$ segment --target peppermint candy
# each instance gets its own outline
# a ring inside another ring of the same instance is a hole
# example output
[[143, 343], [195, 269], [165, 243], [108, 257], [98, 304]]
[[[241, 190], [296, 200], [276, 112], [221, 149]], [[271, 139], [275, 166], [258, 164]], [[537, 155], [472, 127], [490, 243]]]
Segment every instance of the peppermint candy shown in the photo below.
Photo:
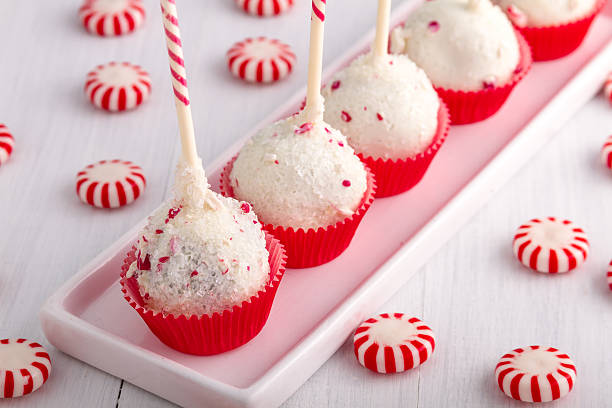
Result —
[[248, 14], [264, 17], [275, 16], [284, 12], [292, 6], [294, 0], [236, 0], [236, 4]]
[[576, 368], [569, 356], [552, 347], [531, 346], [529, 347], [516, 349], [502, 357], [496, 367], [495, 374], [497, 382], [501, 390], [508, 396], [516, 400], [527, 402], [549, 402], [560, 398], [568, 394], [573, 388], [576, 378]]
[[142, 0], [86, 0], [79, 10], [79, 16], [85, 28], [91, 33], [101, 36], [117, 36], [132, 32], [142, 25], [145, 18], [145, 10]]
[[590, 249], [587, 237], [583, 230], [574, 225], [571, 221], [558, 219], [554, 217], [539, 219], [534, 219], [519, 227], [514, 238], [513, 246], [514, 254], [522, 264], [538, 272], [549, 273], [563, 273], [574, 269], [583, 264], [587, 257]]
[[77, 174], [76, 185], [76, 192], [80, 199], [85, 203], [98, 208], [117, 208], [131, 203], [139, 197], [147, 184], [141, 168], [129, 161], [113, 160], [104, 160], [87, 166]]
[[112, 112], [119, 112], [136, 108], [149, 98], [151, 90], [151, 83], [149, 74], [140, 67], [126, 62], [119, 63], [115, 62], [111, 62], [107, 64], [98, 66], [92, 71], [88, 73], [85, 86], [85, 93], [92, 104], [97, 107]]
[[608, 75], [604, 84], [604, 95], [611, 105], [612, 103], [612, 70]]
[[14, 138], [5, 125], [0, 123], [0, 166], [8, 161], [9, 157], [10, 157], [14, 147]]
[[429, 359], [435, 348], [435, 339], [433, 331], [418, 318], [407, 316], [401, 313], [389, 314], [385, 313], [367, 320], [356, 330], [354, 337], [354, 352], [360, 364], [373, 371], [380, 373], [399, 373], [419, 366]]
[[612, 135], [606, 139], [606, 141], [601, 150], [601, 159], [603, 164], [607, 167], [612, 170]]
[[231, 73], [235, 76], [248, 82], [261, 83], [270, 83], [281, 80], [290, 74], [296, 61], [296, 57], [289, 46], [275, 39], [270, 39], [263, 37], [257, 38], [248, 38], [240, 42], [235, 43], [227, 53], [228, 66]]
[[51, 371], [51, 363], [49, 355], [45, 349], [38, 343], [22, 339], [0, 339], [0, 398], [13, 398], [22, 396], [30, 393], [41, 387], [47, 380]]

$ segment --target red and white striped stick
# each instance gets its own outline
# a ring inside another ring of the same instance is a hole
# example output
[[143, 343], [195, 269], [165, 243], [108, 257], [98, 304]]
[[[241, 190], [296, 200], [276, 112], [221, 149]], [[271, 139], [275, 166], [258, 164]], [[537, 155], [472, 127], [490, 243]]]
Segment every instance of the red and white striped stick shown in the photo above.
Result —
[[201, 162], [198, 157], [195, 139], [193, 122], [187, 85], [187, 77], [183, 55], [182, 45], [175, 0], [161, 0], [161, 9], [169, 60], [172, 82], [175, 98], [175, 102], [181, 140], [183, 157], [186, 162], [193, 167], [201, 166]]
[[322, 120], [323, 116], [323, 108], [322, 97], [320, 93], [322, 72], [322, 61], [326, 0], [312, 0], [311, 24], [308, 75], [307, 93], [305, 109], [304, 110], [306, 118], [309, 122], [314, 122]]
[[388, 49], [389, 29], [389, 25], [391, 6], [391, 0], [379, 0], [378, 5], [377, 25], [376, 30], [376, 35], [373, 49], [374, 55], [378, 57], [387, 55]]

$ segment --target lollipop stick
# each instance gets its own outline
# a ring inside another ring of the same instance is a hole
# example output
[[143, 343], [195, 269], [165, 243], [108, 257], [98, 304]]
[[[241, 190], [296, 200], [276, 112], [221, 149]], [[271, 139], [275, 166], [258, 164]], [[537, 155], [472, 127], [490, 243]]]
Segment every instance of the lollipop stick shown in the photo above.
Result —
[[323, 113], [322, 98], [320, 93], [321, 85], [322, 61], [326, 0], [312, 0], [309, 60], [308, 75], [307, 93], [305, 111], [306, 119], [311, 122], [322, 120]]
[[195, 167], [201, 166], [201, 162], [198, 157], [195, 139], [193, 123], [186, 78], [187, 76], [183, 57], [183, 53], [175, 0], [161, 0], [162, 19], [164, 27], [174, 94], [176, 110], [182, 146], [182, 157], [190, 166]]
[[378, 10], [376, 34], [374, 46], [374, 56], [382, 56], [387, 55], [388, 49], [389, 26], [389, 22], [391, 6], [391, 0], [379, 0], [378, 5]]

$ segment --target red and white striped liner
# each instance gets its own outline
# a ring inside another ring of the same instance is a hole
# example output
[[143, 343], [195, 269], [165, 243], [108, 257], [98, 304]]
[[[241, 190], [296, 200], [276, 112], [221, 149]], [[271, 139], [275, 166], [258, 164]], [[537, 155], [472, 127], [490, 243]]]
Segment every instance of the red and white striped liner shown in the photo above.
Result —
[[295, 0], [236, 0], [236, 4], [247, 13], [253, 15], [263, 17], [276, 16], [288, 10], [293, 4]]
[[235, 43], [227, 53], [228, 66], [231, 73], [235, 76], [248, 82], [261, 83], [270, 83], [278, 81], [286, 77], [291, 73], [296, 62], [296, 57], [289, 45], [283, 43], [276, 39], [269, 39], [265, 37], [259, 37], [257, 38], [248, 38], [242, 41]]
[[139, 66], [125, 62], [119, 63], [115, 62], [111, 62], [97, 67], [86, 75], [85, 92], [92, 105], [110, 112], [120, 112], [136, 108], [149, 98], [151, 90], [151, 81], [148, 73]]
[[102, 36], [118, 36], [132, 32], [142, 25], [145, 18], [145, 9], [142, 0], [86, 0], [79, 10], [79, 16], [84, 26], [90, 33]]
[[130, 161], [114, 160], [104, 160], [87, 166], [77, 174], [76, 185], [76, 191], [81, 201], [92, 206], [100, 208], [117, 208], [131, 203], [141, 195], [146, 185], [146, 180], [141, 168]]
[[586, 235], [582, 229], [577, 227], [571, 221], [558, 219], [553, 217], [534, 219], [519, 227], [514, 238], [513, 247], [515, 256], [526, 266], [539, 272], [555, 274], [567, 272], [581, 266], [587, 258], [590, 248]]
[[606, 98], [611, 105], [612, 105], [612, 70], [608, 75], [605, 82], [603, 90]]
[[607, 272], [607, 282], [610, 290], [612, 290], [612, 260], [609, 264]]
[[497, 382], [501, 390], [508, 396], [516, 400], [527, 402], [548, 402], [556, 400], [568, 394], [572, 389], [576, 380], [576, 368], [569, 356], [552, 347], [531, 346], [516, 349], [502, 357], [496, 367], [495, 374]]
[[29, 341], [25, 339], [22, 338], [18, 339], [0, 339], [0, 398], [12, 398], [24, 396], [40, 388], [47, 380], [51, 371], [51, 363], [49, 355], [43, 346], [38, 343]]
[[4, 124], [0, 123], [0, 166], [8, 161], [8, 160], [11, 155], [14, 148], [14, 139], [12, 135]]
[[356, 330], [354, 337], [354, 352], [360, 364], [373, 371], [380, 373], [399, 373], [417, 367], [427, 361], [435, 349], [435, 337], [433, 331], [419, 319], [415, 317], [410, 317], [401, 313], [388, 314], [384, 313], [378, 316], [368, 319]]
[[602, 147], [601, 154], [601, 159], [603, 164], [607, 167], [612, 170], [612, 135], [606, 139], [606, 141]]

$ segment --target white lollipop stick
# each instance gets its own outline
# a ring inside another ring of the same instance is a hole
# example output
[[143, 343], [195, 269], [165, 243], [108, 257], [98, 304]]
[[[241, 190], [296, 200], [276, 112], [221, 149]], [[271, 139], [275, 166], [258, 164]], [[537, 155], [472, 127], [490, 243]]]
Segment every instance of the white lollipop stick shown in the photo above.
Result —
[[322, 61], [326, 0], [312, 0], [311, 26], [308, 74], [307, 95], [306, 100], [305, 111], [306, 119], [310, 122], [315, 122], [323, 119], [323, 109], [322, 98], [320, 93], [322, 70]]
[[391, 0], [379, 0], [378, 5], [378, 11], [376, 33], [374, 45], [374, 55], [378, 57], [387, 55], [388, 49], [389, 25], [391, 6]]
[[175, 102], [182, 147], [182, 155], [187, 164], [193, 167], [197, 168], [202, 166], [201, 161], [198, 157], [188, 91], [186, 77], [186, 71], [184, 63], [182, 45], [179, 27], [175, 0], [161, 0], [162, 19], [164, 28], [169, 59], [170, 69], [172, 76], [172, 82], [175, 98]]

